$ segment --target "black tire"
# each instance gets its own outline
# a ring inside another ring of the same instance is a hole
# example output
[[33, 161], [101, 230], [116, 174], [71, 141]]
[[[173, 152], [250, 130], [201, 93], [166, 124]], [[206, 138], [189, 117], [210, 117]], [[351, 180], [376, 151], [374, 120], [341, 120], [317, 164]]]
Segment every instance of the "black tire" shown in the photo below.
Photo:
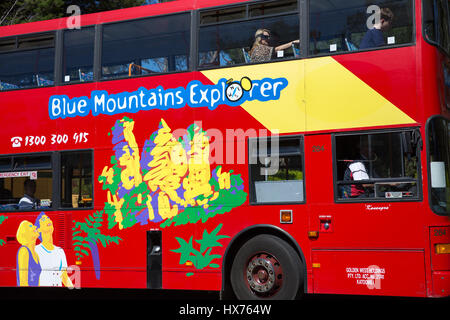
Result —
[[263, 234], [255, 237], [246, 242], [239, 250], [236, 255], [233, 262], [230, 275], [232, 288], [237, 298], [243, 300], [256, 300], [261, 299], [288, 300], [295, 299], [299, 293], [303, 283], [303, 264], [296, 251], [285, 241], [273, 235]]

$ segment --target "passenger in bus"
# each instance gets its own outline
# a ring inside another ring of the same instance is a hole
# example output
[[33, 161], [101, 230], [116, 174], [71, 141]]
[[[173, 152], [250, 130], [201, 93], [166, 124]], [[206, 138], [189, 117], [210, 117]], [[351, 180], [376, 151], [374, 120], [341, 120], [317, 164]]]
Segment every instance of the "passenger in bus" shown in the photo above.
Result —
[[269, 61], [274, 55], [275, 57], [276, 52], [284, 50], [290, 48], [294, 44], [298, 44], [300, 40], [294, 40], [276, 47], [269, 46], [269, 40], [271, 39], [271, 35], [270, 30], [266, 29], [258, 29], [255, 34], [255, 40], [253, 45], [250, 51], [250, 58], [251, 62], [258, 62]]
[[360, 44], [360, 49], [366, 49], [370, 48], [379, 47], [386, 45], [383, 33], [390, 29], [394, 18], [393, 12], [388, 8], [381, 8], [380, 13], [380, 17], [379, 22], [375, 24], [373, 28], [368, 30], [362, 40]]
[[[376, 161], [377, 157], [375, 153], [370, 154], [369, 151], [368, 143], [366, 139], [361, 139], [360, 146], [360, 153], [361, 159], [351, 161], [344, 173], [344, 181], [354, 181], [369, 180], [370, 178], [369, 173], [367, 169], [370, 161]], [[344, 185], [343, 196], [347, 198], [368, 197], [370, 192], [373, 187], [373, 184], [354, 184], [350, 185]], [[372, 172], [373, 177], [377, 176]]]
[[28, 179], [24, 181], [24, 196], [20, 199], [19, 204], [19, 210], [30, 210], [35, 209], [40, 206], [40, 200], [34, 197], [36, 190], [36, 183], [34, 180]]

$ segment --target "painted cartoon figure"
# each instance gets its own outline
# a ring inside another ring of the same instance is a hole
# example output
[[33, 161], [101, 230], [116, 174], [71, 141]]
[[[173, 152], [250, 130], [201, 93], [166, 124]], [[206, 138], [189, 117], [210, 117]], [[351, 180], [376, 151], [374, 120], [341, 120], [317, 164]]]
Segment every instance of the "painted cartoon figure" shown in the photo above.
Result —
[[42, 270], [40, 274], [39, 281], [39, 286], [59, 286], [74, 287], [67, 273], [67, 262], [64, 250], [62, 248], [58, 247], [53, 244], [53, 234], [54, 228], [52, 220], [43, 212], [41, 212], [35, 222], [35, 226], [39, 235], [41, 242], [35, 249], [39, 259]]
[[18, 228], [16, 236], [17, 240], [21, 245], [17, 253], [17, 263], [16, 272], [17, 286], [39, 286], [40, 275], [42, 270], [37, 252], [35, 250], [36, 241], [39, 236], [37, 229], [31, 222], [26, 220], [21, 222]]

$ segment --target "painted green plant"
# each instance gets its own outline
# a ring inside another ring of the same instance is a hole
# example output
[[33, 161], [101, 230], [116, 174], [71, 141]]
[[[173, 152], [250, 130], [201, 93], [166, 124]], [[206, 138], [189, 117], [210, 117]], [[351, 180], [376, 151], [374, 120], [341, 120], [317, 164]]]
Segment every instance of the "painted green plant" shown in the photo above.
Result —
[[[229, 212], [236, 207], [241, 206], [247, 200], [247, 193], [243, 191], [243, 181], [240, 175], [230, 175], [230, 189], [220, 189], [218, 198], [210, 202], [210, 207], [206, 209], [199, 207], [191, 207], [187, 208], [174, 217], [166, 220], [160, 225], [161, 228], [184, 225], [190, 223], [194, 224], [200, 221], [204, 224], [208, 219], [217, 215], [221, 215]], [[215, 172], [222, 167], [218, 166], [213, 172], [213, 177], [211, 178], [209, 183], [215, 188], [219, 189], [219, 184], [215, 176]], [[203, 200], [202, 195], [197, 198]], [[229, 173], [233, 173], [232, 169]]]
[[[152, 132], [141, 148], [134, 134], [135, 120], [125, 117], [116, 121], [110, 133], [113, 150], [109, 165], [104, 166], [98, 180], [106, 194], [106, 201], [101, 211], [97, 211], [81, 222], [74, 221], [73, 244], [77, 261], [91, 255], [98, 278], [100, 261], [97, 244], [101, 243], [105, 247], [113, 243], [118, 244], [123, 239], [101, 233], [102, 225], [109, 230], [114, 229], [124, 230], [138, 225], [158, 224], [161, 228], [178, 226], [200, 222], [204, 223], [210, 218], [227, 213], [246, 202], [247, 194], [244, 190], [244, 182], [240, 174], [233, 174], [233, 170], [226, 171], [222, 166], [213, 167], [209, 162], [210, 151], [209, 138], [204, 130], [195, 124], [189, 126], [182, 137], [176, 138], [167, 123], [161, 118], [157, 130]], [[181, 253], [181, 261], [189, 262], [198, 269], [220, 267], [214, 261], [219, 255], [211, 253], [213, 248], [221, 245], [219, 241], [227, 236], [217, 235], [222, 225], [209, 233], [205, 231], [202, 239], [195, 241], [191, 238], [188, 242], [178, 237], [180, 248], [173, 251]]]
[[118, 244], [121, 238], [102, 234], [99, 228], [102, 226], [103, 218], [104, 211], [98, 211], [90, 215], [82, 222], [78, 222], [74, 221], [73, 236], [73, 240], [74, 250], [78, 260], [83, 257], [89, 255], [89, 252], [85, 249], [91, 249], [91, 243], [101, 243], [104, 248], [109, 244], [112, 243]]
[[[9, 218], [6, 216], [0, 216], [0, 225], [7, 219]], [[6, 242], [2, 239], [0, 239], [0, 246], [3, 246], [5, 243]]]
[[[212, 263], [214, 259], [219, 259], [222, 257], [217, 254], [211, 254], [213, 247], [222, 247], [222, 245], [219, 241], [225, 238], [231, 238], [228, 236], [218, 234], [223, 225], [224, 224], [220, 224], [209, 234], [205, 228], [201, 239], [195, 241], [198, 245], [194, 244], [193, 236], [187, 241], [181, 238], [175, 237], [181, 247], [170, 251], [181, 254], [179, 264], [183, 265], [188, 264], [192, 264], [197, 269], [202, 269], [206, 267], [217, 268], [221, 267], [216, 263]], [[191, 276], [194, 273], [187, 273], [187, 276]]]
[[100, 230], [102, 226], [104, 211], [98, 211], [84, 219], [86, 220], [81, 222], [74, 221], [74, 225], [72, 237], [75, 254], [78, 262], [84, 257], [89, 256], [91, 252], [97, 280], [100, 278], [100, 260], [98, 252], [98, 243], [102, 243], [103, 248], [112, 243], [118, 244], [122, 239], [116, 236], [103, 235]]

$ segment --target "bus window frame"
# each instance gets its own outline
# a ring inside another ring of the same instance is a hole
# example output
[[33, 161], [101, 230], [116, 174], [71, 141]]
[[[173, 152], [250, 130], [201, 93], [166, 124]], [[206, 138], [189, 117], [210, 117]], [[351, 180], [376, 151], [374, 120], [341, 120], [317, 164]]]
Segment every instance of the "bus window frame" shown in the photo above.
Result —
[[[14, 158], [30, 157], [43, 156], [50, 156], [50, 160], [51, 164], [49, 168], [39, 168], [42, 170], [51, 170], [52, 174], [52, 193], [51, 197], [52, 201], [52, 206], [48, 208], [45, 208], [45, 211], [53, 211], [57, 211], [58, 209], [56, 205], [55, 180], [56, 173], [55, 172], [55, 166], [57, 159], [56, 152], [47, 152], [43, 152], [29, 153], [5, 154], [0, 155], [0, 157], [11, 158], [12, 160], [12, 164], [14, 164]], [[14, 213], [31, 212], [44, 211], [41, 207], [38, 209], [28, 209], [22, 210], [24, 209], [10, 210], [1, 210], [0, 213]], [[14, 172], [14, 168], [11, 168], [12, 172]], [[32, 168], [26, 170], [33, 170]], [[38, 170], [40, 169], [35, 169]]]
[[[94, 149], [88, 149], [76, 149], [64, 150], [58, 151], [58, 182], [57, 180], [58, 186], [58, 211], [74, 211], [93, 210], [95, 207], [95, 153]], [[63, 207], [61, 203], [62, 195], [62, 166], [61, 155], [64, 153], [74, 153], [76, 152], [90, 152], [91, 156], [91, 163], [92, 167], [91, 168], [92, 172], [91, 176], [92, 194], [92, 205], [89, 207], [79, 207], [77, 208]]]
[[[40, 156], [50, 156], [51, 160], [51, 165], [50, 169], [52, 172], [52, 193], [51, 197], [52, 201], [52, 207], [43, 209], [19, 210], [2, 210], [0, 213], [15, 213], [45, 211], [53, 212], [58, 211], [74, 211], [93, 210], [95, 206], [95, 153], [94, 149], [74, 149], [45, 152], [8, 154], [2, 154], [0, 157], [11, 158], [17, 157]], [[91, 179], [92, 187], [92, 206], [88, 207], [74, 208], [61, 207], [61, 197], [62, 193], [61, 189], [62, 185], [61, 164], [61, 153], [70, 153], [71, 152], [91, 152], [92, 175]]]
[[[417, 176], [416, 180], [417, 184], [417, 193], [416, 197], [408, 198], [377, 198], [373, 197], [357, 198], [343, 198], [339, 196], [339, 187], [338, 182], [343, 180], [339, 180], [337, 175], [338, 173], [337, 162], [336, 137], [351, 136], [358, 136], [382, 134], [397, 133], [408, 132], [421, 129], [418, 127], [404, 127], [402, 128], [383, 129], [373, 130], [366, 130], [346, 132], [337, 132], [331, 134], [332, 142], [332, 159], [333, 181], [334, 202], [337, 204], [360, 203], [395, 203], [402, 202], [400, 203], [423, 202], [423, 192], [422, 169], [421, 161], [422, 157], [421, 152], [416, 151], [418, 159], [417, 160]], [[387, 180], [393, 180], [396, 178], [380, 178]], [[368, 182], [373, 181], [373, 179], [369, 179]], [[421, 146], [417, 146], [418, 149]]]
[[[186, 11], [175, 12], [157, 15], [116, 21], [103, 23], [100, 23], [95, 26], [99, 26], [99, 31], [100, 35], [97, 37], [97, 28], [94, 43], [94, 82], [101, 82], [119, 80], [139, 78], [183, 73], [195, 71], [192, 68], [191, 56], [192, 50], [192, 41], [193, 33], [192, 20], [196, 17], [192, 14], [194, 10], [184, 10]], [[126, 76], [120, 76], [109, 78], [104, 77], [102, 70], [103, 64], [103, 41], [104, 27], [110, 25], [121, 23], [134, 22], [144, 20], [149, 20], [155, 18], [175, 16], [176, 15], [185, 15], [189, 16], [189, 49], [187, 53], [187, 69], [179, 71], [157, 72], [147, 74]]]
[[67, 31], [75, 31], [71, 29], [65, 29], [57, 30], [57, 34], [56, 36], [57, 42], [56, 49], [56, 59], [60, 60], [57, 65], [59, 70], [55, 76], [55, 82], [59, 86], [64, 86], [78, 84], [91, 83], [98, 82], [99, 78], [96, 78], [96, 55], [98, 51], [97, 35], [97, 31], [99, 24], [92, 24], [90, 25], [82, 26], [80, 30], [83, 30], [83, 28], [93, 28], [94, 32], [93, 50], [93, 59], [92, 63], [93, 73], [93, 79], [85, 81], [78, 80], [70, 81], [64, 81], [63, 66], [64, 59], [65, 45], [64, 36]]
[[410, 0], [412, 3], [412, 26], [411, 24], [412, 31], [411, 36], [412, 42], [408, 43], [380, 46], [382, 47], [376, 47], [364, 49], [359, 49], [355, 51], [344, 51], [330, 52], [318, 54], [311, 54], [309, 51], [310, 38], [309, 35], [309, 27], [310, 19], [309, 12], [310, 14], [309, 7], [309, 2], [314, 0], [305, 0], [308, 4], [307, 19], [308, 29], [308, 34], [307, 41], [308, 49], [306, 58], [314, 58], [330, 56], [342, 55], [363, 53], [368, 52], [393, 49], [408, 47], [412, 47], [416, 46], [417, 42], [416, 21], [415, 17], [416, 9], [416, 5], [415, 0]]
[[427, 119], [425, 128], [426, 140], [426, 148], [427, 172], [428, 194], [428, 202], [430, 210], [435, 214], [439, 216], [448, 217], [450, 216], [450, 213], [439, 213], [434, 210], [432, 206], [431, 179], [431, 168], [430, 163], [431, 165], [430, 156], [430, 146], [429, 142], [430, 126], [431, 121], [435, 120], [436, 119], [444, 119], [449, 123], [450, 123], [450, 119], [448, 119], [441, 115], [434, 115]]
[[[307, 14], [304, 14], [305, 10], [305, 6], [304, 3], [309, 4], [304, 0], [297, 0], [297, 10], [288, 12], [250, 17], [249, 8], [251, 6], [265, 3], [276, 2], [276, 0], [272, 0], [266, 1], [262, 0], [260, 1], [256, 1], [236, 3], [199, 9], [197, 10], [198, 14], [197, 13], [196, 29], [192, 32], [196, 34], [196, 56], [191, 58], [196, 62], [198, 71], [246, 66], [282, 62], [303, 59], [307, 57], [304, 48], [304, 39], [302, 32], [303, 24], [302, 22]], [[260, 62], [256, 62], [242, 63], [225, 66], [207, 66], [203, 67], [198, 65], [199, 61], [200, 33], [201, 28], [206, 27], [244, 22], [262, 20], [266, 18], [273, 18], [292, 15], [296, 14], [298, 18], [298, 34], [300, 41], [300, 57], [292, 57], [266, 61]], [[230, 20], [219, 22], [202, 24], [200, 23], [201, 13], [214, 10], [237, 8], [238, 7], [245, 7], [246, 17], [242, 19]]]
[[[424, 11], [425, 1], [431, 1], [429, 0], [422, 0], [421, 11], [421, 16], [422, 30], [421, 30], [424, 41], [430, 45], [437, 47], [437, 48], [445, 54], [450, 57], [450, 52], [447, 52], [447, 50], [441, 46], [441, 44], [429, 38], [426, 33], [425, 26], [425, 20]], [[449, 5], [447, 0], [447, 11], [449, 23], [450, 25], [450, 3]], [[450, 37], [449, 35], [449, 39], [450, 41]]]
[[[300, 134], [295, 134], [293, 135], [285, 135], [276, 137], [279, 141], [286, 140], [299, 140], [300, 144], [300, 150], [301, 162], [303, 174], [303, 201], [270, 202], [256, 202], [256, 193], [254, 183], [252, 179], [252, 165], [255, 165], [249, 163], [251, 148], [251, 141], [254, 141], [258, 147], [259, 140], [264, 139], [268, 142], [270, 141], [271, 137], [253, 137], [247, 138], [247, 156], [248, 176], [249, 198], [249, 206], [272, 206], [277, 205], [281, 206], [288, 205], [303, 205], [307, 203], [306, 188], [305, 160], [305, 136]], [[259, 159], [259, 153], [258, 156]]]
[[[0, 41], [7, 41], [10, 39], [15, 39], [15, 48], [10, 50], [0, 51], [0, 54], [7, 53], [25, 52], [40, 49], [49, 49], [53, 48], [54, 50], [53, 81], [53, 85], [43, 86], [33, 86], [22, 88], [12, 88], [8, 89], [0, 90], [0, 94], [2, 92], [14, 91], [35, 89], [44, 88], [49, 88], [53, 87], [58, 86], [58, 81], [57, 83], [58, 76], [57, 72], [59, 68], [58, 61], [58, 48], [59, 42], [57, 38], [58, 36], [58, 30], [52, 30], [50, 31], [38, 32], [15, 35], [14, 36], [0, 37]], [[21, 38], [30, 38], [42, 36], [46, 35], [51, 35], [53, 38], [53, 46], [46, 46], [31, 48], [27, 48], [19, 49], [19, 43]]]

